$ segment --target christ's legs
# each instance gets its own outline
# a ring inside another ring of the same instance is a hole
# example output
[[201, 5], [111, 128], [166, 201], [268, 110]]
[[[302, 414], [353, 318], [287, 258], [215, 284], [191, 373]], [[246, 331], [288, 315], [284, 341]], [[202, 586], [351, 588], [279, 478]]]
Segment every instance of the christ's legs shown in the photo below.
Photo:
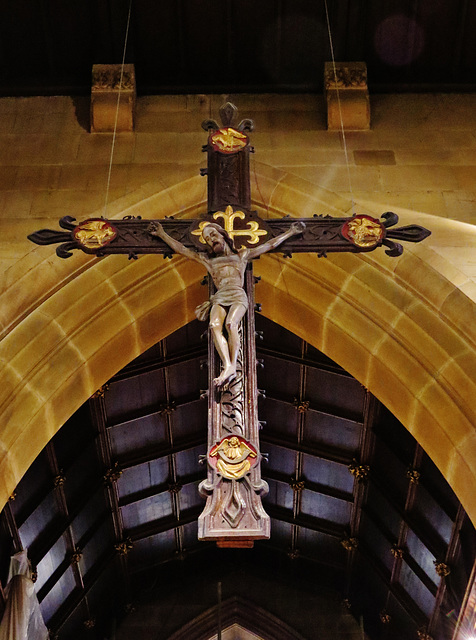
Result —
[[213, 337], [215, 347], [219, 355], [225, 370], [230, 368], [231, 365], [229, 348], [228, 343], [223, 333], [224, 322], [227, 314], [225, 309], [220, 304], [215, 304], [211, 307], [209, 324]]
[[228, 342], [231, 365], [234, 369], [234, 373], [236, 374], [236, 365], [240, 347], [239, 325], [246, 312], [244, 304], [236, 303], [231, 305], [227, 314], [225, 323], [228, 335]]
[[[236, 364], [240, 346], [239, 329], [239, 324], [241, 320], [246, 312], [245, 306], [239, 303], [230, 306], [228, 313], [226, 312], [225, 308], [218, 304], [213, 304], [210, 314], [210, 326], [214, 341], [215, 347], [221, 359], [223, 365], [223, 369], [220, 375], [214, 381], [217, 386], [222, 386], [233, 379], [236, 375]], [[226, 327], [228, 335], [228, 340], [224, 337], [223, 328], [226, 319]]]

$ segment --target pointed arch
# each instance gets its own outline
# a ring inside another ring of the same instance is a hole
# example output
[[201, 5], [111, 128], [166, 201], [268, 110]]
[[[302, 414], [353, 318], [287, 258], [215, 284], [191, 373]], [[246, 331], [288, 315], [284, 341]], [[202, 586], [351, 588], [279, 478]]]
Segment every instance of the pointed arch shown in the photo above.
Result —
[[[332, 255], [324, 261], [304, 254], [287, 261], [273, 254], [258, 261], [256, 271], [263, 278], [256, 292], [265, 314], [306, 340], [343, 366], [387, 406], [421, 444], [443, 473], [475, 524], [476, 508], [472, 495], [476, 472], [476, 416], [474, 406], [476, 394], [476, 307], [459, 272], [439, 255], [437, 248], [448, 234], [466, 233], [465, 242], [476, 245], [476, 231], [461, 223], [425, 216], [424, 224], [433, 230], [432, 244], [406, 249], [397, 261], [377, 252], [363, 255]], [[3, 336], [0, 350], [3, 372], [0, 393], [0, 500], [3, 504], [36, 456], [71, 414], [109, 377], [153, 344], [192, 319], [194, 308], [206, 293], [199, 285], [202, 275], [195, 265], [176, 255], [170, 262], [156, 256], [143, 256], [136, 262], [128, 262], [122, 255], [99, 259], [79, 255], [64, 263], [51, 256], [51, 246], [34, 249], [10, 273], [10, 284], [0, 296]], [[263, 215], [309, 215], [326, 212], [335, 215], [348, 215], [349, 203], [338, 195], [264, 165], [257, 165], [255, 176], [259, 183], [259, 200], [254, 203]], [[198, 177], [161, 190], [144, 188], [113, 203], [109, 216], [140, 215], [144, 218], [162, 218], [167, 215], [194, 217], [205, 208], [203, 182]]]
[[[256, 640], [305, 640], [302, 636], [277, 617], [253, 603], [238, 597], [231, 597], [222, 604], [222, 626], [224, 630], [236, 625], [252, 634]], [[210, 640], [216, 636], [217, 608], [212, 607], [187, 624], [171, 636], [169, 640]]]

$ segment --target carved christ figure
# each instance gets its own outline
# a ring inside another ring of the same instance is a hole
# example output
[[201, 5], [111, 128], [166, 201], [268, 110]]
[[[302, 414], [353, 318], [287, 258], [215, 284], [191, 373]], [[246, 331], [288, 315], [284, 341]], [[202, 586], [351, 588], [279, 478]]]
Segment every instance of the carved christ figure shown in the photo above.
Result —
[[222, 387], [236, 377], [236, 366], [240, 346], [239, 329], [240, 322], [245, 314], [248, 306], [247, 294], [244, 290], [244, 275], [248, 262], [277, 247], [288, 238], [303, 232], [305, 225], [301, 220], [292, 223], [287, 231], [253, 249], [243, 248], [235, 250], [232, 239], [222, 227], [215, 223], [208, 223], [201, 232], [207, 246], [207, 252], [197, 251], [189, 249], [166, 233], [159, 222], [153, 222], [149, 227], [149, 233], [162, 239], [176, 252], [201, 263], [212, 277], [216, 291], [208, 301], [196, 308], [197, 319], [206, 320], [209, 316], [209, 323], [215, 346], [223, 366], [221, 374], [214, 380], [216, 387]]

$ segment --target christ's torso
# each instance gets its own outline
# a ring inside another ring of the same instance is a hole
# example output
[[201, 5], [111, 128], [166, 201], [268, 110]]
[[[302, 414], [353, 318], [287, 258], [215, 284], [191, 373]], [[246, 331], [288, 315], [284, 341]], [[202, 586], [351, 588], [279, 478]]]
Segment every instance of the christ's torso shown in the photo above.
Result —
[[243, 287], [244, 275], [248, 261], [247, 258], [248, 250], [243, 250], [236, 254], [225, 255], [206, 259], [205, 264], [209, 272], [218, 291], [228, 287]]

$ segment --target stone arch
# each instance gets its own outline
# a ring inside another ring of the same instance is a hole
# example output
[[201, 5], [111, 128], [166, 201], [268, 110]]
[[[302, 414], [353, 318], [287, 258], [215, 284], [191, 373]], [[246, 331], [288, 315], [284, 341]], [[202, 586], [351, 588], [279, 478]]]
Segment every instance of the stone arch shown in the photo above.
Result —
[[[278, 256], [266, 256], [255, 267], [262, 280], [256, 292], [265, 314], [308, 341], [348, 370], [389, 408], [423, 446], [449, 482], [472, 519], [476, 523], [476, 506], [472, 497], [476, 471], [476, 418], [473, 401], [476, 390], [476, 330], [474, 302], [465, 293], [460, 274], [434, 250], [446, 233], [460, 232], [465, 225], [427, 216], [424, 224], [433, 230], [432, 245], [410, 248], [396, 261], [379, 252], [363, 255], [333, 255], [324, 261], [304, 254], [287, 261]], [[10, 275], [11, 284], [0, 296], [3, 332], [0, 354], [4, 371], [0, 393], [0, 501], [3, 505], [37, 454], [72, 413], [115, 372], [154, 343], [192, 319], [194, 306], [205, 296], [198, 283], [202, 276], [195, 265], [176, 255], [170, 262], [149, 255], [130, 263], [123, 255], [99, 259], [79, 255], [63, 263], [52, 256], [52, 247], [41, 247], [28, 252]], [[261, 164], [254, 173], [260, 188], [256, 206], [263, 215], [310, 215], [323, 212], [341, 216], [349, 213], [349, 203], [335, 194]], [[198, 177], [159, 191], [142, 189], [113, 203], [108, 217], [128, 215], [156, 218], [172, 215], [193, 217], [204, 208], [203, 181]]]

